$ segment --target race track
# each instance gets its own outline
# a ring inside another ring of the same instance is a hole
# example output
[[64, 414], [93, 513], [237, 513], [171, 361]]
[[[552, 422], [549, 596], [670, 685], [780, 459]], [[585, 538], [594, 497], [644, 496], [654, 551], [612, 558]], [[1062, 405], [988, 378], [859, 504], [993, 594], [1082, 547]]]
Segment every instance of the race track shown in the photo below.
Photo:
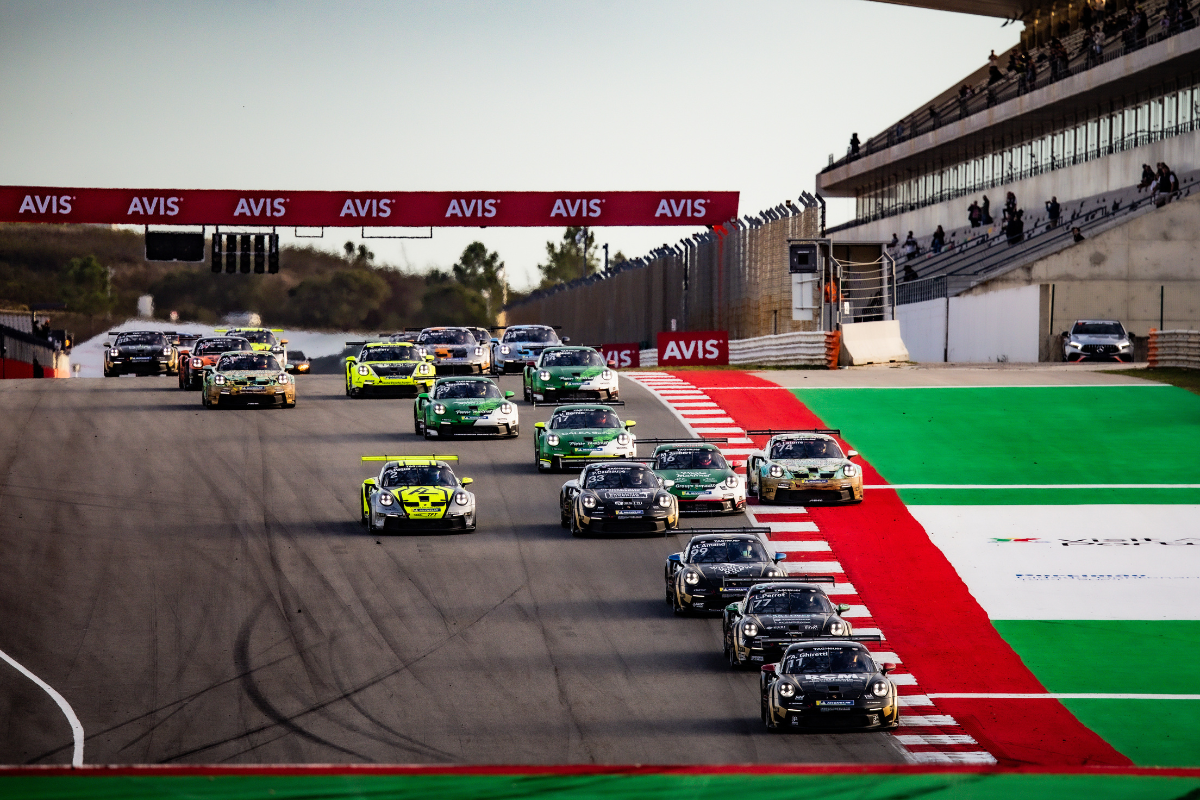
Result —
[[[64, 695], [83, 723], [87, 763], [663, 763], [902, 762], [903, 752], [889, 734], [769, 735], [758, 721], [757, 674], [732, 674], [722, 661], [718, 619], [676, 619], [663, 601], [662, 563], [681, 543], [676, 537], [577, 541], [558, 526], [557, 492], [566, 475], [539, 475], [532, 464], [531, 425], [551, 412], [521, 404], [523, 434], [519, 440], [426, 443], [412, 433], [411, 400], [349, 400], [338, 376], [304, 376], [296, 410], [203, 410], [196, 392], [179, 392], [173, 378], [0, 381], [0, 551], [6, 575], [0, 583], [0, 648]], [[458, 452], [458, 475], [475, 478], [481, 530], [463, 535], [369, 536], [358, 523], [357, 487], [376, 470], [358, 461], [363, 454]], [[11, 667], [0, 663], [0, 763], [70, 763], [72, 738], [65, 718], [49, 696]], [[633, 381], [623, 381], [627, 418], [636, 419], [641, 437], [683, 435], [676, 418]], [[748, 524], [740, 517], [685, 521], [694, 526]], [[519, 393], [519, 378], [508, 377], [501, 384]]]

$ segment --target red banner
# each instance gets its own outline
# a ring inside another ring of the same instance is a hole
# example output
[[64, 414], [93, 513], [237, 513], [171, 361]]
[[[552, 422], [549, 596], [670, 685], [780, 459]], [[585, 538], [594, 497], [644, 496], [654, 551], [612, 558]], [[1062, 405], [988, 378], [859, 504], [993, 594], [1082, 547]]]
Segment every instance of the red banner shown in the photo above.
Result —
[[658, 365], [663, 366], [706, 365], [728, 365], [728, 333], [724, 331], [692, 331], [690, 332], [660, 332], [657, 337]]
[[738, 216], [738, 192], [382, 192], [101, 189], [0, 186], [0, 222], [100, 223], [110, 224], [341, 227], [509, 227], [714, 225]]
[[627, 368], [640, 368], [640, 343], [621, 343], [619, 344], [606, 344], [601, 346], [600, 350], [607, 364], [614, 369]]

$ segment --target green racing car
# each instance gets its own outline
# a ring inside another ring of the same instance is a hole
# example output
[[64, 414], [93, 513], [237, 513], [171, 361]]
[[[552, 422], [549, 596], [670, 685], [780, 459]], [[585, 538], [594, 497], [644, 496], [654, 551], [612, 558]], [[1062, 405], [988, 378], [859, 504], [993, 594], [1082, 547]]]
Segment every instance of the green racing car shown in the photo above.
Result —
[[735, 471], [712, 440], [641, 440], [642, 444], [661, 442], [655, 449], [651, 468], [659, 477], [672, 481], [669, 491], [679, 499], [680, 511], [684, 513], [738, 513], [744, 511], [747, 503], [746, 482]]
[[358, 357], [351, 356], [346, 359], [346, 394], [353, 398], [385, 394], [410, 396], [429, 391], [435, 379], [435, 368], [430, 362], [433, 357], [425, 355], [423, 348], [404, 342], [346, 342], [348, 346], [362, 345]]
[[534, 365], [525, 367], [523, 375], [523, 387], [525, 400], [532, 403], [550, 403], [559, 400], [584, 400], [611, 401], [619, 399], [618, 377], [616, 372], [608, 368], [602, 355], [593, 348], [580, 346], [565, 347], [548, 347], [543, 350]]
[[438, 378], [430, 391], [419, 394], [414, 404], [414, 428], [416, 433], [427, 438], [446, 438], [457, 435], [518, 437], [519, 433], [518, 408], [509, 400], [515, 395], [512, 391], [502, 392], [491, 378], [480, 376]]
[[630, 431], [637, 423], [632, 420], [622, 421], [610, 406], [598, 404], [571, 404], [557, 408], [549, 421], [535, 423], [534, 449], [536, 466], [539, 471], [560, 471], [566, 467], [581, 467], [592, 461], [607, 460], [636, 457], [636, 438]]

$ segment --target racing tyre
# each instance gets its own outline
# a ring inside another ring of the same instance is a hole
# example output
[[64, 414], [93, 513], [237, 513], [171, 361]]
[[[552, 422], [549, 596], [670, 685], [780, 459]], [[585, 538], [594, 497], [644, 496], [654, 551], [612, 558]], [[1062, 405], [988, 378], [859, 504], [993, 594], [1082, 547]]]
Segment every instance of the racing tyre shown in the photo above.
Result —
[[542, 465], [538, 452], [535, 448], [534, 455], [534, 460], [536, 468], [539, 473], [546, 473], [550, 469]]
[[726, 655], [729, 666], [735, 670], [740, 670], [744, 667], [737, 657], [735, 651], [732, 647], [726, 646]]
[[285, 401], [281, 404], [281, 408], [286, 409], [294, 409], [296, 405], [294, 401], [290, 403]]
[[529, 387], [523, 385], [523, 395], [525, 402], [529, 403], [533, 403], [532, 397], [532, 393]]
[[425, 440], [430, 440], [436, 437], [431, 436], [429, 430], [423, 427], [421, 433]]
[[566, 513], [560, 511], [560, 526], [565, 529], [569, 528], [570, 524], [569, 518]]
[[420, 421], [418, 417], [414, 416], [414, 431], [415, 435], [422, 436], [424, 432]]
[[573, 512], [569, 521], [569, 528], [572, 536], [576, 538], [583, 538], [587, 533], [581, 528], [580, 528]]

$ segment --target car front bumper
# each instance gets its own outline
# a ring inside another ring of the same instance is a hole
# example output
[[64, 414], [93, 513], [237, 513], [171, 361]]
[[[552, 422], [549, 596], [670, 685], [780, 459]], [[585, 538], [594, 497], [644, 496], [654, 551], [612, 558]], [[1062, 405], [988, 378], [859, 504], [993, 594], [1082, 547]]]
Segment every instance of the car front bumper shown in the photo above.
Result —
[[285, 385], [269, 385], [261, 387], [261, 391], [246, 391], [250, 387], [212, 385], [206, 388], [207, 398], [210, 405], [218, 405], [280, 403], [295, 404], [296, 393], [294, 384], [290, 383]]
[[764, 478], [760, 480], [760, 494], [763, 499], [776, 502], [816, 503], [840, 503], [861, 501], [863, 494], [862, 482], [860, 477], [854, 478], [841, 478], [816, 482], [802, 479], [776, 478]]

